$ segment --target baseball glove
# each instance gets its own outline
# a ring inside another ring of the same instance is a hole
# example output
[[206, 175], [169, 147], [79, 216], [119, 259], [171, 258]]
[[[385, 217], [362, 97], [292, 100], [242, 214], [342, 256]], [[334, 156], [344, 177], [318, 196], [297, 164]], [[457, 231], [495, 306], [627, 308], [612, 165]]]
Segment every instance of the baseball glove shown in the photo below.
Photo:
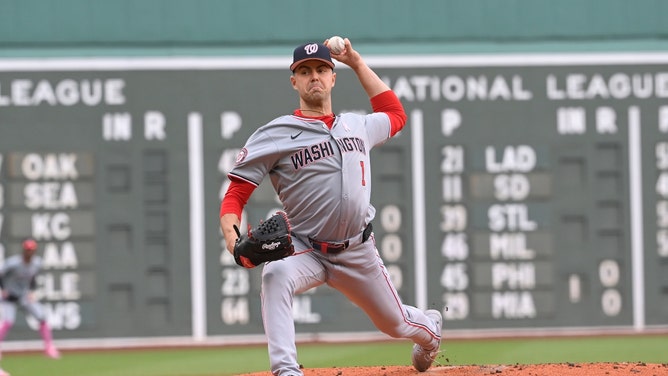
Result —
[[283, 212], [278, 212], [265, 221], [261, 221], [259, 225], [253, 230], [249, 224], [247, 235], [242, 235], [236, 225], [234, 228], [238, 236], [234, 248], [234, 257], [237, 264], [246, 268], [253, 268], [258, 265], [265, 262], [279, 260], [294, 254], [294, 248], [291, 237], [291, 227], [287, 215]]

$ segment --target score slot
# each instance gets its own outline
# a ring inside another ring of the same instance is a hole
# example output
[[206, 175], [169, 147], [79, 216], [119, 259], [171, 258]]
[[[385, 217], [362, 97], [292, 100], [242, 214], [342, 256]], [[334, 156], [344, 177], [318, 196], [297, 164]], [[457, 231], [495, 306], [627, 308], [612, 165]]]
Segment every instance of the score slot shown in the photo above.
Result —
[[552, 177], [549, 173], [534, 172], [521, 174], [516, 173], [504, 174], [474, 173], [469, 175], [470, 196], [475, 199], [491, 199], [499, 201], [520, 201], [530, 199], [546, 198], [552, 196]]

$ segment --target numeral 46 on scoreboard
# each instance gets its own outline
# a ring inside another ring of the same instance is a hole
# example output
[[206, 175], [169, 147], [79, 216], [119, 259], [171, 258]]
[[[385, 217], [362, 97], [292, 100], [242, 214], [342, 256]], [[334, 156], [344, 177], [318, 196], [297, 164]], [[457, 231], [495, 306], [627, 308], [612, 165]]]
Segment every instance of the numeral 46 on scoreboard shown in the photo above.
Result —
[[448, 260], [464, 260], [468, 258], [469, 252], [469, 248], [466, 233], [459, 232], [457, 233], [450, 233], [446, 234], [442, 243], [441, 249], [441, 253], [444, 258]]

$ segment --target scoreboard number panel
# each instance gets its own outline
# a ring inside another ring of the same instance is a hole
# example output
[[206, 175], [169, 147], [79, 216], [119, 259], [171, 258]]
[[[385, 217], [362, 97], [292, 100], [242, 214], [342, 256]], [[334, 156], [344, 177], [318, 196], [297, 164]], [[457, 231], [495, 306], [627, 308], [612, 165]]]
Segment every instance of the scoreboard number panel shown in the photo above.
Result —
[[[366, 60], [400, 97], [409, 119], [405, 130], [372, 152], [372, 202], [377, 209], [374, 225], [376, 244], [404, 303], [443, 310], [448, 330], [468, 331], [575, 328], [624, 328], [640, 330], [667, 326], [668, 309], [668, 74], [666, 54], [639, 54], [632, 59], [623, 54], [577, 55], [468, 56], [371, 56]], [[260, 310], [261, 268], [240, 269], [227, 251], [218, 224], [218, 205], [229, 184], [226, 177], [244, 143], [256, 128], [297, 107], [297, 96], [289, 85], [287, 63], [281, 59], [227, 58], [0, 60], [0, 257], [18, 252], [18, 241], [25, 236], [39, 237], [46, 268], [37, 285], [59, 339], [182, 336], [260, 339], [263, 331]], [[307, 337], [340, 332], [378, 334], [361, 310], [330, 287], [322, 286], [295, 298], [293, 314], [299, 334]], [[337, 85], [333, 94], [335, 111], [370, 112], [367, 97], [350, 69], [337, 66]], [[267, 180], [256, 190], [243, 213], [242, 228], [272, 215], [281, 205]], [[17, 332], [17, 338], [32, 338], [26, 322]]]
[[656, 278], [665, 274], [666, 260], [661, 254], [662, 230], [662, 152], [666, 137], [667, 74], [662, 65], [609, 65], [604, 61], [582, 65], [549, 65], [423, 68], [387, 75], [409, 110], [423, 113], [425, 134], [424, 145], [425, 154], [425, 188], [426, 202], [440, 203], [440, 211], [427, 210], [428, 234], [440, 235], [428, 237], [429, 304], [442, 308], [451, 329], [515, 327], [593, 327], [604, 325], [641, 327], [666, 324], [662, 317], [666, 309], [665, 281], [655, 285]]

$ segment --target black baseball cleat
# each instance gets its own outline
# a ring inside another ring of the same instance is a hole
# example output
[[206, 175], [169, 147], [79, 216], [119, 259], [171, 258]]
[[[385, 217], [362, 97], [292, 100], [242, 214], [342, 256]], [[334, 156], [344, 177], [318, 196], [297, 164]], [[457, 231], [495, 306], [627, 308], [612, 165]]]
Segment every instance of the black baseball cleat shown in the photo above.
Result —
[[[440, 338], [438, 345], [434, 348], [430, 350], [426, 350], [417, 344], [413, 345], [412, 356], [412, 363], [415, 369], [420, 372], [423, 372], [430, 368], [439, 353], [440, 343]], [[426, 316], [433, 320], [437, 328], [437, 332], [440, 336], [442, 329], [442, 314], [437, 310], [428, 310], [424, 312]]]

